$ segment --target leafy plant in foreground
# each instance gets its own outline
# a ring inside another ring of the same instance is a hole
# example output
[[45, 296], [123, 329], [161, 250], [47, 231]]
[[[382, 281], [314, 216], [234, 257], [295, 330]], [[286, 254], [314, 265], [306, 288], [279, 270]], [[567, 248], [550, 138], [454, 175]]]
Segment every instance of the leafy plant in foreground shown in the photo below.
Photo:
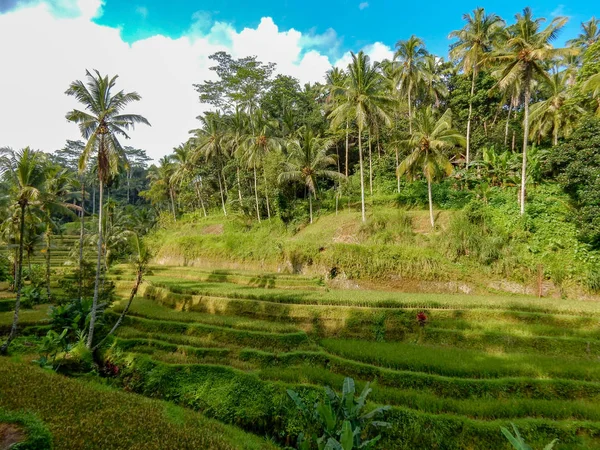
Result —
[[[506, 427], [500, 427], [503, 434], [508, 440], [516, 450], [532, 450], [532, 447], [527, 444], [523, 439], [520, 434], [517, 427], [511, 423], [515, 434], [513, 435]], [[552, 450], [559, 439], [555, 439], [545, 446], [543, 450]]]
[[300, 450], [308, 450], [314, 448], [321, 450], [345, 450], [374, 448], [381, 435], [368, 439], [364, 435], [369, 426], [378, 427], [386, 427], [390, 425], [386, 422], [373, 420], [376, 416], [381, 415], [391, 408], [389, 406], [377, 407], [369, 412], [363, 413], [367, 397], [372, 390], [367, 383], [359, 397], [355, 399], [355, 384], [352, 378], [348, 377], [344, 379], [341, 398], [331, 387], [325, 387], [326, 399], [315, 402], [313, 408], [309, 408], [295, 391], [288, 389], [287, 393], [296, 405], [306, 423], [306, 432], [301, 433], [298, 437], [297, 446]]

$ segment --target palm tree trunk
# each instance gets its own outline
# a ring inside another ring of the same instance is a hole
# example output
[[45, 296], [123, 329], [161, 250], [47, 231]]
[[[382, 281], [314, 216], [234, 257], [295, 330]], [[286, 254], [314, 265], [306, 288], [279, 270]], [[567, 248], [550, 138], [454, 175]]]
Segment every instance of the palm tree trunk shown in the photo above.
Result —
[[371, 134], [370, 131], [368, 135], [369, 141], [368, 139], [369, 159], [369, 174], [370, 194], [372, 197], [373, 193], [373, 180], [372, 159], [372, 145]]
[[361, 193], [361, 205], [362, 221], [366, 223], [365, 202], [365, 198], [364, 175], [363, 161], [362, 142], [362, 136], [360, 126], [359, 128], [358, 136], [359, 146], [359, 161], [360, 171]]
[[346, 123], [346, 129], [345, 150], [345, 174], [347, 178], [349, 174], [349, 121], [347, 118]]
[[508, 141], [508, 137], [510, 118], [513, 104], [512, 99], [511, 99], [509, 103], [509, 108], [506, 122], [505, 129], [504, 145], [506, 146]]
[[48, 303], [51, 303], [51, 288], [50, 284], [51, 272], [51, 238], [49, 226], [46, 231], [46, 281], [47, 299]]
[[555, 124], [553, 132], [553, 146], [557, 146], [558, 144], [558, 132], [559, 128], [558, 128], [557, 124]]
[[263, 166], [263, 171], [265, 186], [266, 208], [267, 206], [268, 219], [272, 218], [271, 217], [270, 206], [269, 200], [268, 187], [266, 173], [266, 172]]
[[434, 218], [433, 209], [432, 194], [432, 190], [431, 181], [428, 177], [427, 179], [428, 185], [428, 196], [429, 204], [430, 222], [433, 229], [434, 227]]
[[242, 206], [242, 194], [241, 189], [240, 174], [240, 170], [238, 165], [236, 168], [237, 179], [238, 195], [238, 196], [240, 204], [240, 209]]
[[6, 342], [0, 348], [0, 354], [6, 354], [10, 344], [17, 334], [17, 330], [19, 319], [20, 305], [22, 281], [23, 250], [24, 246], [23, 240], [25, 228], [25, 212], [26, 206], [23, 202], [21, 206], [20, 238], [19, 247], [18, 260], [17, 265], [18, 265], [15, 278], [15, 285], [16, 295], [14, 315], [10, 333]]
[[177, 220], [176, 213], [175, 202], [174, 198], [174, 194], [172, 186], [169, 186], [169, 193], [172, 211], [173, 216], [175, 221]]
[[102, 223], [103, 217], [103, 181], [100, 175], [99, 180], [99, 201], [98, 224], [97, 260], [93, 299], [92, 306], [90, 313], [90, 321], [87, 339], [87, 348], [91, 349], [92, 348], [98, 303], [100, 283], [100, 278], [102, 262], [103, 229]]
[[310, 189], [308, 193], [309, 201], [309, 210], [310, 222], [312, 225], [313, 221], [313, 216], [312, 199], [312, 195], [310, 191]]
[[85, 203], [85, 185], [82, 177], [82, 188], [81, 192], [82, 196], [81, 201], [80, 224], [79, 250], [79, 300], [81, 301], [83, 293], [83, 253], [84, 231], [84, 225]]
[[92, 215], [95, 215], [96, 211], [96, 196], [95, 194], [96, 192], [92, 185], [92, 205], [93, 207], [92, 211]]
[[524, 216], [525, 210], [526, 186], [527, 155], [527, 150], [529, 130], [529, 112], [530, 90], [529, 81], [527, 78], [525, 85], [524, 90], [524, 130], [523, 143], [521, 187], [520, 200], [520, 214]]
[[409, 122], [409, 134], [413, 135], [412, 134], [412, 104], [411, 97], [412, 83], [409, 83], [408, 96], [408, 102]]
[[256, 209], [258, 221], [260, 224], [261, 220], [259, 204], [258, 194], [257, 179], [257, 175], [256, 166], [255, 163], [253, 168], [254, 176], [254, 187], [255, 195]]
[[395, 151], [396, 165], [396, 169], [397, 187], [397, 192], [400, 193], [400, 176], [398, 173], [399, 161], [399, 157], [398, 148], [396, 145]]
[[466, 140], [466, 166], [468, 166], [470, 161], [470, 141], [471, 129], [472, 109], [472, 105], [475, 87], [476, 71], [477, 70], [473, 69], [472, 74], [471, 92], [469, 99], [469, 108], [467, 125]]
[[205, 217], [207, 217], [207, 213], [205, 208], [202, 196], [199, 188], [197, 183], [195, 183], [195, 185], [196, 193], [200, 203], [204, 216]]
[[130, 201], [130, 184], [131, 174], [131, 170], [132, 169], [128, 170], [126, 174], [127, 178], [127, 202], [129, 205]]
[[221, 175], [220, 170], [217, 175], [218, 175], [218, 179], [220, 195], [222, 203], [222, 207], [224, 214], [224, 216], [227, 216], [225, 201], [222, 184], [221, 179]]
[[107, 334], [92, 350], [93, 352], [102, 345], [108, 337], [114, 333], [118, 328], [121, 324], [124, 318], [129, 310], [133, 300], [137, 294], [139, 287], [142, 282], [144, 269], [138, 268], [136, 276], [136, 280], [132, 289], [129, 296], [128, 302], [126, 306], [119, 317], [117, 321], [111, 329]]

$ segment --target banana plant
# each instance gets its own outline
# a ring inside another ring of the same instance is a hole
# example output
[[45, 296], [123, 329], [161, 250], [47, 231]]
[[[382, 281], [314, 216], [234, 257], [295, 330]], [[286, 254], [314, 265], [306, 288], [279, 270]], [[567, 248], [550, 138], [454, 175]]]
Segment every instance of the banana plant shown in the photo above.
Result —
[[[514, 431], [514, 436], [506, 427], [501, 427], [501, 431], [503, 434], [516, 450], [533, 450], [533, 448], [526, 443], [520, 434], [518, 429], [512, 422], [511, 424]], [[555, 439], [545, 446], [543, 450], [553, 450], [559, 439]]]
[[338, 450], [371, 449], [381, 438], [381, 434], [369, 439], [362, 439], [368, 427], [387, 427], [390, 423], [374, 420], [378, 416], [382, 415], [391, 408], [387, 406], [377, 407], [367, 412], [364, 411], [367, 398], [372, 390], [367, 383], [358, 398], [355, 397], [356, 390], [354, 380], [346, 377], [343, 383], [341, 396], [329, 387], [325, 388], [325, 398], [314, 403], [313, 408], [309, 408], [295, 391], [288, 389], [288, 394], [302, 415], [309, 431], [298, 436], [297, 448], [301, 450], [309, 450], [315, 448], [319, 450]]

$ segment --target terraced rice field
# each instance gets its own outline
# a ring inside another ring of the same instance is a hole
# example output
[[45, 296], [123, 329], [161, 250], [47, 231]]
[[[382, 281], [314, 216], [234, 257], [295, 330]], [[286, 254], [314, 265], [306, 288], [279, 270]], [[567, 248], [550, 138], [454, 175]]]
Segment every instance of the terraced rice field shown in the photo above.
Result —
[[[393, 426], [385, 431], [382, 448], [447, 448], [452, 449], [509, 448], [498, 428], [514, 422], [534, 446], [542, 447], [554, 438], [560, 438], [559, 449], [600, 448], [600, 304], [592, 301], [541, 299], [531, 297], [412, 294], [378, 291], [328, 289], [321, 280], [298, 276], [176, 268], [155, 267], [118, 334], [117, 344], [122, 351], [145, 356], [153, 363], [154, 379], [137, 389], [147, 394], [165, 397], [254, 431], [274, 425], [266, 410], [274, 405], [255, 406], [256, 391], [276, 393], [289, 386], [299, 390], [328, 385], [338, 388], [345, 376], [353, 376], [360, 386], [367, 381], [373, 382], [372, 402], [393, 405], [388, 419]], [[239, 404], [250, 403], [253, 409], [239, 416], [236, 406], [223, 403], [223, 392], [233, 395]], [[119, 271], [117, 285], [125, 293], [129, 286], [127, 269]], [[416, 314], [422, 310], [429, 318], [423, 327], [416, 321]], [[160, 374], [169, 372], [168, 384], [162, 389]], [[193, 384], [181, 373], [193, 374]], [[248, 383], [256, 388], [244, 391]]]

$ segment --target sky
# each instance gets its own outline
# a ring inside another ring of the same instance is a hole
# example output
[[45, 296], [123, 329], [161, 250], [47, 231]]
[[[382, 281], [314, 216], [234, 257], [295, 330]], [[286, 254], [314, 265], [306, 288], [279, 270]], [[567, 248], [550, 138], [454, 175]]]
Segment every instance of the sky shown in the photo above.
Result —
[[[145, 149], [154, 160], [171, 152], [174, 147], [187, 139], [189, 130], [198, 127], [197, 116], [207, 109], [200, 103], [192, 84], [215, 77], [209, 68], [214, 63], [207, 57], [217, 51], [225, 51], [238, 58], [253, 55], [264, 62], [276, 62], [278, 73], [295, 76], [303, 83], [322, 81], [325, 73], [332, 65], [343, 66], [349, 61], [349, 51], [365, 50], [375, 61], [392, 57], [395, 43], [414, 34], [424, 39], [429, 51], [447, 57], [449, 32], [463, 26], [462, 15], [480, 6], [501, 16], [511, 23], [515, 13], [520, 12], [525, 4], [511, 0], [473, 3], [469, 0], [414, 2], [383, 0], [285, 0], [254, 2], [235, 0], [216, 0], [201, 2], [188, 0], [0, 0], [0, 147], [7, 146], [17, 149], [26, 146], [46, 151], [62, 148], [66, 140], [79, 138], [77, 126], [65, 120], [65, 113], [79, 105], [63, 93], [71, 81], [84, 78], [86, 69], [98, 69], [102, 74], [119, 75], [118, 88], [129, 91], [136, 90], [142, 97], [141, 101], [131, 105], [129, 112], [142, 114], [152, 123], [151, 127], [139, 126], [122, 144]], [[600, 14], [600, 6], [590, 0], [573, 0], [568, 3], [536, 0], [528, 3], [535, 15], [550, 19], [559, 15], [569, 17], [569, 21], [558, 40], [558, 45], [578, 34], [580, 23]]]

